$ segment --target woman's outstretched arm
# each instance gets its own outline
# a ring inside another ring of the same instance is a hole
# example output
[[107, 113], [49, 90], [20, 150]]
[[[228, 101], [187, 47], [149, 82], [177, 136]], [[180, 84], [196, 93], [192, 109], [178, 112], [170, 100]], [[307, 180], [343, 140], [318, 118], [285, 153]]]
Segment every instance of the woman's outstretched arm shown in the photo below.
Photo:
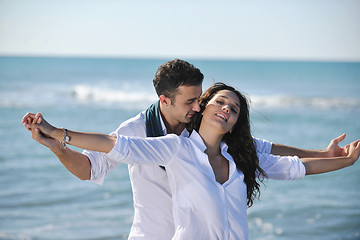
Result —
[[272, 144], [271, 153], [271, 154], [275, 155], [286, 156], [297, 156], [300, 158], [325, 158], [342, 157], [346, 156], [345, 149], [344, 147], [340, 147], [339, 144], [341, 142], [345, 139], [346, 135], [345, 133], [331, 140], [329, 144], [326, 148], [317, 150], [303, 149], [298, 148], [275, 143]]
[[283, 156], [268, 154], [258, 153], [259, 163], [260, 167], [266, 172], [267, 177], [271, 179], [285, 180], [291, 180], [303, 178], [305, 174], [306, 175], [320, 174], [337, 170], [353, 165], [359, 158], [360, 152], [360, 140], [357, 140], [348, 145], [344, 148], [344, 152], [345, 156], [333, 157], [303, 158], [299, 158], [296, 156]]
[[341, 169], [352, 165], [358, 160], [360, 152], [360, 140], [358, 140], [353, 142], [345, 147], [346, 156], [341, 157], [323, 158], [300, 158], [304, 165], [306, 170], [306, 175], [318, 174], [323, 173], [329, 172]]

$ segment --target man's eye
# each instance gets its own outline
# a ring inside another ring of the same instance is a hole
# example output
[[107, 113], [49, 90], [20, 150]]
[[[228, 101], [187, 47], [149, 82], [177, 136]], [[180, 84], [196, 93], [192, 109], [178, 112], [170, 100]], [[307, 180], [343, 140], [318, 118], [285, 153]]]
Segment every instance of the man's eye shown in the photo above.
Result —
[[217, 100], [216, 103], [221, 104], [223, 104], [223, 101]]

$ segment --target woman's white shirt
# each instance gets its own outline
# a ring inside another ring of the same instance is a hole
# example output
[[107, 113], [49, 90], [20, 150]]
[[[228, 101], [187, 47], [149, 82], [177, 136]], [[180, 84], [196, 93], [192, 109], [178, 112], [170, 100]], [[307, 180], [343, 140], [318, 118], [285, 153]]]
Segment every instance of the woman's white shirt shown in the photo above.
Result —
[[[129, 175], [133, 194], [134, 208], [134, 214], [133, 221], [128, 238], [130, 240], [170, 240], [175, 234], [172, 210], [172, 198], [167, 175], [165, 171], [157, 165], [150, 165], [128, 164]], [[109, 161], [108, 157], [103, 153], [84, 150], [86, 151], [82, 152], [86, 155], [91, 163], [91, 181], [102, 185], [107, 175], [121, 163], [119, 162]], [[122, 123], [111, 135], [115, 136], [120, 135], [141, 137], [146, 138], [146, 127], [144, 113], [143, 111], [136, 116]], [[270, 153], [272, 147], [272, 143], [265, 140], [254, 138], [258, 152], [262, 152], [266, 154]], [[160, 119], [164, 134], [167, 134], [166, 128], [161, 118]], [[181, 135], [188, 138], [189, 134], [185, 129]]]
[[[175, 232], [173, 239], [248, 239], [248, 233], [246, 187], [243, 173], [237, 169], [233, 158], [227, 152], [227, 145], [222, 143], [221, 148], [222, 154], [229, 162], [229, 176], [228, 181], [221, 185], [216, 180], [207, 156], [204, 152], [206, 147], [199, 134], [194, 131], [189, 138], [170, 134], [164, 137], [152, 138], [143, 138], [129, 137], [118, 135], [116, 143], [111, 152], [107, 154], [109, 161], [116, 166], [119, 162], [135, 164], [152, 164], [165, 166], [172, 197]], [[289, 180], [304, 178], [305, 168], [298, 157], [281, 157], [268, 154], [258, 153], [260, 167], [264, 170], [269, 178]]]

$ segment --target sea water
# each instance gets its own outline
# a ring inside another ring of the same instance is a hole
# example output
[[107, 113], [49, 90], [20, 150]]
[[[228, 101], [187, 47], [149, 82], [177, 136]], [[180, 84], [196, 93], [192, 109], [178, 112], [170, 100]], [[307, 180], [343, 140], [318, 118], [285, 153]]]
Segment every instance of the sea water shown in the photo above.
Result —
[[[133, 213], [131, 189], [126, 165], [121, 165], [107, 176], [104, 186], [77, 179], [65, 168], [50, 150], [34, 141], [21, 123], [22, 116], [28, 112], [41, 112], [49, 122], [57, 126], [75, 130], [108, 133], [116, 129], [120, 123], [145, 109], [157, 99], [152, 83], [157, 67], [169, 59], [100, 59], [0, 57], [0, 239], [65, 239], [73, 240], [88, 239], [126, 239], [132, 222]], [[207, 89], [214, 81], [220, 81], [236, 87], [251, 98], [251, 118], [253, 135], [274, 142], [309, 149], [321, 149], [326, 147], [332, 139], [344, 133], [348, 134], [341, 147], [360, 138], [360, 63], [281, 62], [188, 60], [201, 70], [205, 77], [203, 88]], [[261, 196], [247, 212], [251, 239], [273, 240], [278, 239], [316, 240], [321, 239], [360, 239], [360, 165], [358, 161], [354, 166], [330, 173], [308, 176], [304, 180], [282, 181], [267, 180], [261, 189]]]

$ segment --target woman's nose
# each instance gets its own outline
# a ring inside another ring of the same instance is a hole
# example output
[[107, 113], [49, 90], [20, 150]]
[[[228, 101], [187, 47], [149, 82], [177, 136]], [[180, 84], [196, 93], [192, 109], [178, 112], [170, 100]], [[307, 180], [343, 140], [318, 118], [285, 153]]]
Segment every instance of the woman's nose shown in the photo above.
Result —
[[229, 112], [229, 106], [228, 105], [224, 105], [223, 107], [223, 111], [224, 109], [228, 114]]

